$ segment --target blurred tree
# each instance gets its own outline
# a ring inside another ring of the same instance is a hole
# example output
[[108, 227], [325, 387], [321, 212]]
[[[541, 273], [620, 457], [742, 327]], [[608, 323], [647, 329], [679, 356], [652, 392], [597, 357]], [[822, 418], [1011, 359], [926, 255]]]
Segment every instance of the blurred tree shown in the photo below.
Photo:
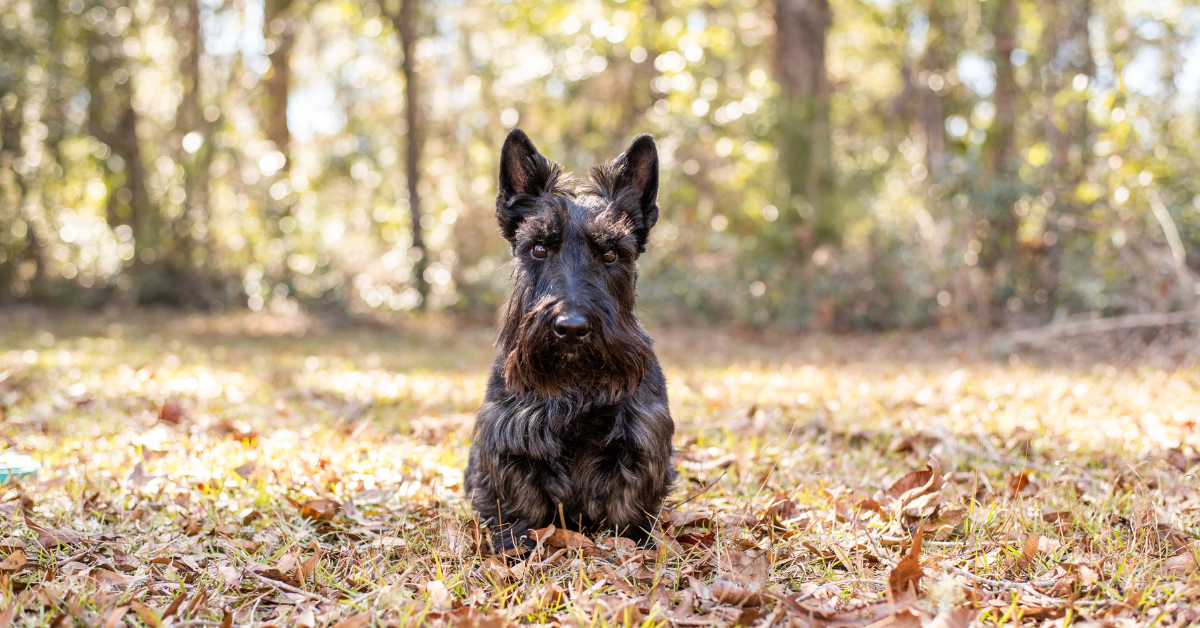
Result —
[[419, 0], [399, 0], [399, 5], [389, 16], [396, 32], [400, 39], [402, 48], [401, 68], [404, 78], [404, 106], [405, 116], [403, 126], [407, 133], [397, 133], [406, 136], [405, 167], [411, 225], [410, 255], [414, 263], [412, 272], [415, 286], [421, 298], [419, 308], [426, 309], [429, 295], [429, 285], [424, 273], [428, 267], [427, 252], [422, 235], [420, 186], [421, 136], [421, 95], [419, 78], [416, 65], [417, 23], [420, 18], [419, 9]]
[[829, 82], [826, 69], [826, 32], [832, 22], [832, 14], [827, 0], [775, 0], [776, 68], [781, 91], [777, 126], [780, 137], [781, 190], [786, 190], [779, 202], [789, 217], [798, 212], [810, 226], [814, 242], [836, 242], [841, 226], [831, 195], [833, 183], [829, 153]]

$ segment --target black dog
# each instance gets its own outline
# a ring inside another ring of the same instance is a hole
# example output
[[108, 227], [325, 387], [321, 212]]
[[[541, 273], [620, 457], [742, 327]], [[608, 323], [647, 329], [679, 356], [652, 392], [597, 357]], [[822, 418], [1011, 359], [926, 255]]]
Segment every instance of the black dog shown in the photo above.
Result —
[[465, 481], [466, 496], [493, 531], [492, 546], [497, 552], [532, 543], [528, 532], [554, 523], [588, 533], [605, 529], [647, 544], [653, 523], [675, 476], [670, 460], [674, 425], [669, 413], [665, 379], [648, 337], [635, 316], [636, 263], [657, 220], [658, 155], [650, 135], [637, 136], [626, 152], [608, 164], [592, 167], [589, 180], [576, 191], [561, 167], [541, 156], [523, 130], [513, 129], [502, 148], [496, 216], [513, 253], [513, 291], [505, 307], [484, 403], [477, 418]]

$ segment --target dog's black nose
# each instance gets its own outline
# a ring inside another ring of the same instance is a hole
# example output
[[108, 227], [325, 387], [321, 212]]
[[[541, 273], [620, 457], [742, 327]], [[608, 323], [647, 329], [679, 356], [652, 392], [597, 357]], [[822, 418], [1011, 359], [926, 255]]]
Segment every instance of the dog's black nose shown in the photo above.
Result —
[[590, 332], [590, 324], [584, 316], [572, 313], [557, 316], [554, 322], [554, 332], [558, 337], [573, 341], [579, 341], [586, 338]]

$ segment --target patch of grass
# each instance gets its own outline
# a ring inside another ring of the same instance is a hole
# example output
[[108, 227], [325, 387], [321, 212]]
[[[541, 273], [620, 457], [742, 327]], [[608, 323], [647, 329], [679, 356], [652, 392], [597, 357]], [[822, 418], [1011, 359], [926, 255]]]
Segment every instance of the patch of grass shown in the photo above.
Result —
[[88, 625], [472, 625], [664, 626], [919, 623], [938, 617], [941, 625], [1103, 622], [1118, 625], [1195, 623], [1196, 577], [1200, 400], [1195, 363], [1162, 364], [1158, 355], [1131, 360], [1122, 338], [1106, 346], [1062, 346], [1044, 354], [992, 355], [985, 344], [936, 335], [765, 338], [680, 329], [655, 332], [669, 384], [681, 473], [654, 552], [628, 547], [619, 539], [575, 539], [559, 532], [528, 557], [487, 557], [479, 549], [481, 533], [460, 491], [470, 434], [492, 353], [490, 329], [434, 319], [387, 327], [342, 327], [309, 319], [250, 315], [215, 317], [157, 312], [99, 315], [0, 310], [0, 408], [6, 449], [32, 456], [44, 466], [38, 479], [0, 487], [0, 625], [45, 625], [73, 619]]

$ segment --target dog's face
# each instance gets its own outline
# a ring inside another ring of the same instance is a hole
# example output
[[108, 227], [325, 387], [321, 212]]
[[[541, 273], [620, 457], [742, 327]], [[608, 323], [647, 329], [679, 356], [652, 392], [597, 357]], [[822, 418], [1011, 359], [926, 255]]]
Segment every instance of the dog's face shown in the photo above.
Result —
[[510, 393], [551, 396], [573, 387], [595, 388], [607, 392], [613, 401], [633, 392], [640, 384], [652, 354], [650, 342], [634, 315], [637, 259], [645, 249], [649, 230], [657, 221], [658, 160], [654, 141], [648, 134], [637, 137], [626, 152], [608, 164], [592, 167], [589, 180], [574, 191], [573, 182], [558, 165], [541, 156], [524, 132], [514, 128], [502, 148], [496, 214], [502, 234], [510, 243], [513, 254], [513, 292], [506, 306], [498, 344], [505, 359], [504, 380]]

